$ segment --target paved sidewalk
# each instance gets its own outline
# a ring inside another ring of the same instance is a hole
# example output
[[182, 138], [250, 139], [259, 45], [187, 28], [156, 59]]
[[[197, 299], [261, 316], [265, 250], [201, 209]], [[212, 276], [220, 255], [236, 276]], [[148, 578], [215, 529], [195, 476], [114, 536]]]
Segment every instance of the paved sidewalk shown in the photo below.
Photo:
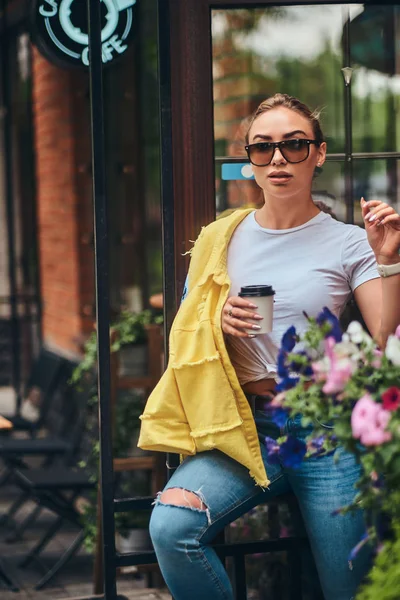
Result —
[[[52, 590], [46, 590], [35, 592], [22, 592], [16, 593], [9, 591], [5, 591], [0, 587], [0, 596], [1, 600], [82, 600], [91, 600], [95, 598], [99, 600], [101, 597], [83, 595], [74, 597], [66, 596]], [[119, 590], [119, 593], [124, 595], [129, 600], [171, 600], [171, 595], [157, 590], [145, 589], [135, 591]]]

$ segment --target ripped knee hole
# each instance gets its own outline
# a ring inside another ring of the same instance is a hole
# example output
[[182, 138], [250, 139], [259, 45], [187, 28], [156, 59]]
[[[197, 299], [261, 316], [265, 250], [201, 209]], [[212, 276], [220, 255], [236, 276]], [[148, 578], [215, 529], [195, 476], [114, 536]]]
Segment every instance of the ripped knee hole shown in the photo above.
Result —
[[159, 500], [160, 502], [166, 504], [180, 506], [185, 506], [191, 508], [195, 508], [206, 511], [207, 507], [201, 498], [194, 492], [188, 491], [184, 489], [176, 488], [171, 488], [161, 493]]

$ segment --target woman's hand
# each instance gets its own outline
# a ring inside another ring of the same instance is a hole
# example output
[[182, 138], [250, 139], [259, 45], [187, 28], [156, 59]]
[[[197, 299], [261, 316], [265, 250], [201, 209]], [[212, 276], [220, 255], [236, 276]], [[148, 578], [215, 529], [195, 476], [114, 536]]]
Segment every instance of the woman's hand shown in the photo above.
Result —
[[227, 299], [222, 311], [222, 329], [224, 333], [234, 336], [247, 338], [255, 337], [251, 333], [245, 330], [253, 329], [255, 331], [259, 330], [260, 326], [255, 323], [252, 324], [243, 320], [244, 319], [248, 319], [256, 321], [263, 319], [263, 317], [256, 313], [257, 306], [254, 304], [243, 298], [234, 296]]
[[399, 253], [400, 245], [400, 215], [390, 206], [383, 202], [374, 200], [367, 202], [362, 198], [361, 202], [362, 214], [364, 221], [369, 244], [374, 252], [377, 262], [381, 264], [392, 264], [400, 261]]

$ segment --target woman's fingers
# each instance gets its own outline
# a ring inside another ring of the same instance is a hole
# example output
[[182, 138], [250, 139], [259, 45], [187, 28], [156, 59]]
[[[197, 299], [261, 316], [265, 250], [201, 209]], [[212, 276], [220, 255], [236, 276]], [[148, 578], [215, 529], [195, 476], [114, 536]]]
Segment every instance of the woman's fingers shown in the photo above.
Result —
[[[260, 327], [257, 322], [264, 318], [256, 312], [257, 306], [254, 304], [240, 297], [230, 297], [223, 308], [222, 321], [222, 328], [225, 333], [241, 337], [251, 337], [251, 332], [245, 331], [251, 329], [256, 332]], [[255, 322], [246, 322], [247, 319]]]
[[228, 317], [228, 321], [231, 326], [236, 328], [243, 329], [253, 329], [256, 331], [260, 329], [261, 328], [259, 324], [254, 323], [250, 323], [235, 317]]
[[372, 200], [367, 202], [361, 202], [362, 214], [364, 220], [368, 226], [380, 225], [388, 223], [396, 224], [400, 217], [393, 207], [381, 201], [376, 200]]
[[256, 321], [261, 320], [263, 317], [253, 310], [252, 311], [237, 307], [231, 305], [229, 309], [226, 313], [226, 317], [227, 316], [233, 319], [252, 319]]
[[366, 219], [371, 226], [375, 225], [377, 226], [384, 225], [390, 223], [394, 225], [400, 222], [400, 217], [392, 207], [388, 206], [381, 208], [375, 212], [369, 214]]
[[381, 225], [389, 224], [389, 223], [396, 226], [396, 228], [400, 230], [400, 215], [396, 213], [395, 213], [386, 217], [381, 220]]
[[371, 224], [380, 224], [384, 218], [390, 215], [395, 214], [395, 212], [393, 208], [385, 204], [385, 205], [379, 207], [373, 211], [370, 211], [366, 217], [366, 220]]
[[361, 204], [362, 216], [365, 221], [366, 217], [369, 213], [369, 208], [368, 204], [363, 197], [362, 199], [361, 197]]
[[237, 329], [232, 326], [225, 324], [224, 323], [222, 328], [224, 333], [230, 335], [237, 337], [248, 338], [254, 337], [254, 333], [253, 335], [248, 333], [249, 332], [242, 331]]
[[250, 302], [244, 298], [237, 296], [233, 296], [227, 299], [224, 307], [224, 311], [227, 311], [227, 309], [234, 307], [244, 308], [255, 309], [257, 308], [257, 305], [251, 302]]

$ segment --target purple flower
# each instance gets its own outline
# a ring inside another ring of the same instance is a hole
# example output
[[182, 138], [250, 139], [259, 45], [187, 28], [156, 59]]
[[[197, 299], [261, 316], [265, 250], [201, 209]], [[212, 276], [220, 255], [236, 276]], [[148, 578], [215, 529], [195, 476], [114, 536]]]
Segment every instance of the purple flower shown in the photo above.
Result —
[[278, 355], [277, 364], [277, 369], [280, 380], [276, 388], [278, 392], [286, 390], [296, 386], [299, 381], [299, 377], [291, 377], [289, 367], [286, 362], [287, 353], [292, 351], [298, 338], [294, 327], [292, 325], [282, 337], [281, 348]]
[[321, 435], [311, 440], [311, 446], [318, 451], [321, 451], [324, 443], [325, 441], [325, 436]]
[[277, 369], [279, 377], [283, 378], [287, 377], [289, 373], [288, 368], [286, 364], [286, 352], [282, 350], [280, 350], [278, 355], [277, 364]]
[[326, 436], [322, 435], [308, 441], [307, 446], [310, 451], [311, 451], [313, 456], [316, 457], [325, 454], [324, 441], [325, 443]]
[[281, 407], [277, 407], [269, 405], [265, 406], [265, 411], [270, 412], [271, 419], [275, 425], [279, 427], [283, 427], [285, 425], [288, 418], [288, 411]]
[[287, 440], [281, 445], [279, 453], [280, 458], [283, 466], [293, 468], [293, 469], [298, 468], [301, 464], [306, 453], [307, 449], [306, 443], [304, 441], [292, 436], [288, 436]]
[[296, 356], [301, 356], [307, 358], [307, 362], [305, 365], [302, 361], [294, 359], [288, 365], [290, 370], [304, 375], [305, 376], [313, 376], [313, 370], [311, 366], [309, 357], [305, 351], [300, 351], [296, 352]]
[[319, 315], [318, 315], [316, 320], [319, 325], [323, 325], [324, 323], [328, 323], [331, 328], [329, 332], [326, 337], [333, 337], [337, 343], [342, 340], [342, 332], [339, 321], [335, 315], [325, 306]]
[[298, 338], [295, 327], [291, 326], [284, 334], [281, 341], [281, 349], [285, 351], [286, 352], [291, 352], [293, 349], [295, 345], [298, 340]]
[[278, 444], [275, 439], [267, 436], [265, 438], [265, 444], [267, 451], [268, 462], [271, 464], [279, 464], [279, 451], [280, 449]]
[[278, 384], [276, 386], [276, 390], [277, 392], [281, 392], [290, 389], [294, 387], [298, 384], [299, 380], [299, 377], [293, 377], [287, 376], [283, 378], [282, 378]]
[[354, 560], [361, 549], [369, 540], [369, 534], [366, 532], [361, 538], [357, 545], [352, 549], [349, 555], [348, 560], [350, 563]]

